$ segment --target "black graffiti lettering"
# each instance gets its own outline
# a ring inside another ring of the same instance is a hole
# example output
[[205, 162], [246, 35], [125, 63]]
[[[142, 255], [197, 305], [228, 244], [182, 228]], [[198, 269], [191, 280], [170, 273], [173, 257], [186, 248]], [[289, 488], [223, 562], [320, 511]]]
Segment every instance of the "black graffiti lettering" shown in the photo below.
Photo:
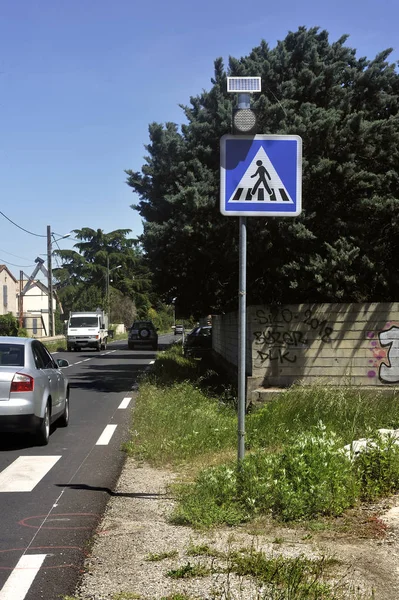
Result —
[[299, 344], [307, 345], [308, 341], [307, 340], [304, 336], [303, 332], [299, 331], [294, 331], [293, 333], [294, 341], [294, 345], [296, 346]]
[[279, 361], [282, 365], [285, 361], [291, 363], [295, 363], [297, 359], [297, 355], [292, 355], [289, 350], [282, 351], [280, 348], [276, 352], [271, 349], [267, 352], [263, 352], [257, 349], [257, 357], [263, 364], [266, 360], [275, 361]]
[[268, 322], [268, 318], [265, 314], [265, 311], [261, 309], [259, 309], [256, 311], [256, 315], [258, 319], [260, 324], [263, 325], [267, 324], [269, 321]]
[[282, 364], [284, 360], [285, 360], [291, 363], [295, 363], [297, 359], [297, 356], [295, 355], [294, 354], [291, 358], [289, 350], [287, 350], [283, 353], [279, 348], [279, 355], [280, 361]]
[[254, 334], [254, 338], [255, 336], [256, 343], [262, 343], [262, 338], [263, 332], [261, 331], [255, 331]]
[[303, 322], [310, 325], [310, 319], [312, 315], [311, 311], [309, 309], [305, 311], [305, 318]]
[[322, 336], [325, 329], [327, 325], [327, 321], [326, 320], [322, 320], [324, 321], [319, 322], [318, 326], [319, 330], [319, 335]]
[[293, 345], [294, 343], [294, 341], [292, 335], [289, 331], [285, 331], [282, 337], [285, 344], [289, 345]]
[[269, 353], [267, 352], [265, 353], [259, 350], [257, 350], [258, 360], [259, 358], [261, 363], [262, 363], [266, 361], [269, 357]]
[[293, 317], [293, 315], [290, 309], [285, 308], [285, 309], [282, 310], [282, 317], [285, 323], [289, 323], [292, 321]]
[[316, 317], [312, 317], [312, 312], [309, 310], [305, 310], [305, 316], [304, 323], [310, 325], [311, 328], [315, 330], [318, 329], [320, 335], [323, 342], [331, 342], [330, 334], [333, 333], [333, 328], [327, 326], [327, 320], [320, 321]]
[[333, 332], [333, 329], [330, 327], [326, 327], [322, 336], [321, 339], [323, 342], [328, 343], [332, 341], [330, 337]]
[[277, 332], [273, 330], [267, 330], [267, 332], [264, 332], [263, 340], [266, 345], [271, 345], [271, 346], [276, 344], [279, 343], [281, 332]]

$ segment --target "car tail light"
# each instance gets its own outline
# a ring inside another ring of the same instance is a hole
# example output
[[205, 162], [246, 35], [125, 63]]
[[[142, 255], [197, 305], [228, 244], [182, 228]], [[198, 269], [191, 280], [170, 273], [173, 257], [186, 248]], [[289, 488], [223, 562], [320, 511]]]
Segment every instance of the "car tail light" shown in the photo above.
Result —
[[34, 379], [30, 376], [25, 374], [16, 373], [13, 378], [11, 385], [10, 392], [32, 392], [34, 388]]

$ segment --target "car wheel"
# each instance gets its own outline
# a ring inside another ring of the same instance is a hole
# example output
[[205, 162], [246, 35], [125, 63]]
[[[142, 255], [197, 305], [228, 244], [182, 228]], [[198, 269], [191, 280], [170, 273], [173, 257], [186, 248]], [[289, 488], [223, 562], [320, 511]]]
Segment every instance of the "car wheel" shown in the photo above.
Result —
[[41, 420], [40, 424], [36, 433], [36, 441], [38, 445], [42, 446], [47, 445], [49, 441], [50, 431], [50, 408], [48, 400], [45, 410], [44, 416]]
[[99, 342], [96, 347], [96, 351], [100, 352], [99, 351], [101, 350], [101, 346], [102, 346], [100, 342]]
[[104, 339], [103, 348], [103, 350], [106, 350], [107, 348], [107, 339]]
[[64, 411], [59, 419], [59, 423], [58, 423], [60, 427], [67, 427], [69, 422], [69, 388], [67, 391], [67, 395], [65, 401], [65, 406]]

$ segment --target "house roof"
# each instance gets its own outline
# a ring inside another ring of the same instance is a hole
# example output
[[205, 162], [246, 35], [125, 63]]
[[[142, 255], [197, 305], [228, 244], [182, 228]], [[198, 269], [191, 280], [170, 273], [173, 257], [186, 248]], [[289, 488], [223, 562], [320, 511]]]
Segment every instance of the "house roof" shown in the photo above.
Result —
[[0, 264], [0, 273], [4, 271], [6, 271], [9, 276], [13, 279], [15, 283], [17, 283], [17, 279], [14, 276], [9, 270], [6, 265], [2, 264]]

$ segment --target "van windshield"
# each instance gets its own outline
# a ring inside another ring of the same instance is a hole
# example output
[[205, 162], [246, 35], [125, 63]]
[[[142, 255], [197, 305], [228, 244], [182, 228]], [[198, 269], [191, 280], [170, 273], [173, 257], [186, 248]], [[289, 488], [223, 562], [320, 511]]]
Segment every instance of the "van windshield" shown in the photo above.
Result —
[[81, 328], [82, 327], [97, 327], [98, 325], [98, 317], [91, 316], [83, 317], [85, 316], [81, 316], [77, 317], [71, 317], [69, 325], [71, 327]]

